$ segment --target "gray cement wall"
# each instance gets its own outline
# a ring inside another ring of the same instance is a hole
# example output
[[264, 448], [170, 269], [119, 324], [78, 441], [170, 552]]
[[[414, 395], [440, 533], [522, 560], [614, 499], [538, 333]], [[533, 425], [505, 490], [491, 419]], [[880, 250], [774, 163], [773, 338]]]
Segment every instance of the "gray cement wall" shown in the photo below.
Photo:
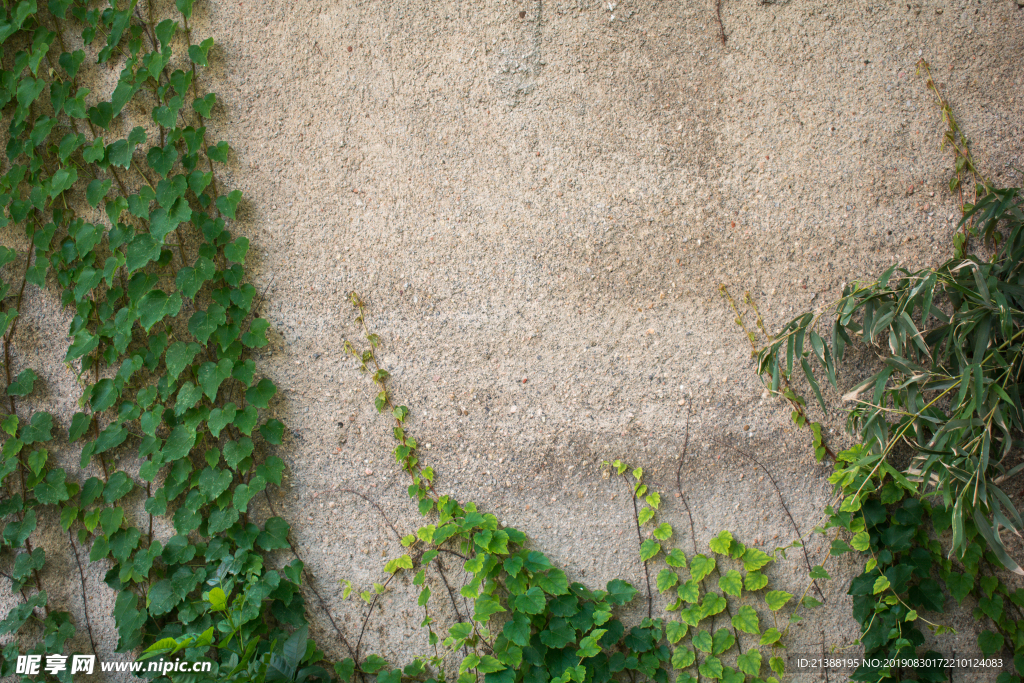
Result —
[[[623, 482], [601, 478], [599, 461], [619, 457], [644, 466], [688, 552], [693, 549], [680, 491], [687, 497], [699, 548], [724, 527], [746, 543], [769, 549], [794, 539], [794, 531], [765, 475], [722, 441], [752, 452], [771, 469], [802, 533], [818, 523], [831, 494], [827, 468], [814, 463], [807, 434], [794, 430], [786, 406], [763, 397], [744, 337], [717, 288], [752, 292], [771, 328], [838, 296], [844, 282], [876, 273], [894, 260], [917, 268], [946, 259], [959, 207], [946, 188], [953, 157], [938, 147], [944, 125], [914, 63], [926, 58], [972, 141], [979, 164], [998, 183], [1019, 184], [1024, 122], [1020, 61], [1024, 14], [1013, 0], [722, 2], [723, 46], [712, 1], [572, 2], [555, 0], [335, 2], [294, 1], [201, 3], [195, 30], [217, 40], [210, 87], [222, 103], [216, 132], [236, 150], [225, 183], [246, 193], [238, 230], [250, 238], [253, 276], [277, 335], [256, 363], [283, 390], [273, 408], [291, 431], [278, 452], [291, 468], [276, 507], [288, 517], [320, 590], [345, 627], [358, 630], [364, 606], [341, 598], [339, 579], [367, 588], [401, 547], [374, 509], [340, 489], [355, 488], [376, 501], [403, 534], [419, 523], [390, 452], [389, 423], [374, 412], [372, 386], [341, 351], [344, 339], [357, 337], [346, 292], [355, 289], [366, 299], [396, 399], [412, 408], [411, 428], [438, 473], [438, 489], [477, 503], [528, 534], [575, 579], [598, 585], [618, 576], [643, 587], [631, 509]], [[369, 650], [404, 659], [427, 648], [413, 591], [401, 585], [390, 592], [368, 633]], [[828, 602], [795, 631], [792, 649], [815, 651], [857, 638], [844, 595], [853, 566], [840, 562], [824, 587]], [[108, 653], [115, 643], [102, 567], [89, 574], [92, 614]], [[807, 574], [798, 554], [770, 574], [775, 587], [801, 591]], [[315, 630], [332, 656], [343, 656], [322, 613], [314, 609]], [[63, 587], [76, 615], [81, 601], [77, 580]], [[842, 413], [823, 416], [841, 445]], [[56, 563], [43, 581], [60, 583], [65, 575]], [[819, 536], [808, 543], [812, 556], [826, 549]], [[689, 412], [689, 449], [681, 452]], [[969, 614], [948, 621], [969, 627]]]

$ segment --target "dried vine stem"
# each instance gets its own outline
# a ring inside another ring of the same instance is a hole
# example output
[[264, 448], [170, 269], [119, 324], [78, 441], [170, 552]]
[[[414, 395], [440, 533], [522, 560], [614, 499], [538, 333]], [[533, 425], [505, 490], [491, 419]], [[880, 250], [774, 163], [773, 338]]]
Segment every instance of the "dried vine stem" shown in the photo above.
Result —
[[683, 446], [679, 454], [679, 462], [676, 475], [678, 493], [688, 518], [691, 534], [691, 540], [693, 547], [694, 554], [697, 554], [698, 550], [696, 542], [695, 530], [692, 513], [689, 507], [685, 492], [683, 491], [681, 483], [681, 472], [688, 447], [689, 435], [689, 428], [691, 413], [691, 402], [687, 400], [687, 411], [685, 425], [685, 433]]
[[[338, 635], [340, 642], [344, 645], [351, 655], [356, 656], [357, 651], [352, 648], [341, 629], [338, 625], [329, 609], [325, 600], [321, 595], [312, 582], [312, 575], [305, 568], [305, 564], [290, 537], [287, 540], [288, 544], [296, 558], [303, 563], [303, 570], [311, 578], [306, 584], [318, 599], [322, 608]], [[277, 515], [268, 491], [264, 488], [264, 495], [272, 515], [276, 517]]]
[[351, 489], [346, 488], [344, 489], [337, 489], [338, 493], [342, 493], [357, 496], [375, 508], [380, 515], [399, 541], [401, 541], [402, 536], [397, 529], [384, 512], [380, 505], [361, 492]]
[[[763, 470], [775, 489], [781, 505], [790, 521], [798, 538], [808, 572], [811, 572], [812, 568], [804, 539], [800, 530], [784, 499], [779, 486], [771, 471], [753, 455], [734, 445], [712, 435], [710, 439], [720, 446], [730, 449], [752, 462]], [[828, 602], [814, 578], [810, 581], [824, 603]]]
[[720, 38], [722, 45], [725, 45], [727, 41], [727, 37], [724, 28], [724, 26], [721, 15], [721, 6], [722, 0], [715, 0], [715, 12], [720, 34]]
[[[643, 542], [642, 534], [640, 526], [636, 492], [634, 488], [630, 486], [629, 482], [624, 477], [623, 481], [631, 491], [631, 498], [634, 515], [633, 517], [637, 534], [638, 542], [638, 548]], [[651, 585], [650, 572], [647, 562], [641, 559], [641, 563], [643, 567], [646, 581], [647, 588], [648, 618], [653, 617], [653, 594]]]
[[80, 581], [83, 601], [83, 610], [90, 642], [92, 653], [97, 654], [95, 642], [89, 614], [86, 586], [84, 572], [80, 559], [74, 544], [73, 537], [69, 529], [68, 533], [69, 545], [73, 552], [79, 572]]

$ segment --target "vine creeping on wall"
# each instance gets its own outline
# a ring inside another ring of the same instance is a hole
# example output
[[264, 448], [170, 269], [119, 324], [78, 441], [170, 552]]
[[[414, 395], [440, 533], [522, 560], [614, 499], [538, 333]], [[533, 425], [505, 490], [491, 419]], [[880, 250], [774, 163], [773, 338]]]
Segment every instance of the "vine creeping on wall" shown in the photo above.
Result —
[[[277, 387], [257, 375], [250, 351], [265, 345], [269, 323], [257, 315], [261, 297], [244, 272], [249, 241], [230, 232], [242, 197], [216, 180], [219, 166], [230, 161], [230, 145], [208, 138], [207, 122], [217, 115], [217, 97], [201, 91], [199, 75], [210, 59], [214, 39], [196, 40], [190, 27], [193, 0], [176, 0], [170, 18], [156, 19], [157, 6], [130, 0], [102, 6], [83, 0], [5, 2], [0, 18], [0, 104], [9, 131], [0, 180], [0, 223], [7, 246], [0, 248], [4, 389], [0, 459], [0, 510], [5, 576], [21, 600], [0, 623], [0, 635], [14, 638], [3, 648], [0, 676], [15, 675], [19, 655], [72, 654], [74, 645], [96, 653], [97, 639], [85, 594], [87, 562], [100, 564], [113, 594], [117, 652], [213, 662], [210, 674], [172, 674], [179, 681], [430, 680], [557, 683], [647, 679], [665, 683], [676, 670], [680, 679], [773, 680], [783, 672], [778, 650], [792, 617], [793, 595], [767, 590], [761, 612], [740, 597], [761, 596], [768, 582], [761, 570], [777, 557], [745, 546], [723, 531], [706, 552], [687, 556], [667, 544], [676, 534], [668, 523], [655, 524], [661, 498], [643, 483], [643, 472], [616, 461], [607, 466], [630, 478], [642, 561], [659, 568], [654, 586], [671, 598], [666, 616], [652, 614], [628, 629], [620, 613], [637, 591], [619, 579], [596, 591], [569, 580], [516, 529], [500, 527], [494, 516], [435, 491], [433, 469], [421, 463], [416, 440], [407, 434], [409, 410], [393, 404], [374, 352], [380, 341], [367, 332], [369, 348], [356, 354], [378, 385], [377, 409], [394, 417], [395, 461], [410, 477], [409, 494], [429, 523], [402, 539], [409, 552], [387, 563], [384, 573], [413, 572], [433, 652], [399, 668], [362, 651], [362, 633], [345, 633], [328, 612], [339, 645], [310, 637], [305, 589], [327, 604], [304, 578], [303, 565], [283, 517], [254, 515], [253, 498], [280, 484], [285, 464], [269, 448], [281, 443], [284, 426], [266, 414]], [[44, 409], [46, 373], [27, 367], [18, 346], [24, 304], [42, 298], [55, 291], [71, 318], [65, 362], [82, 387], [75, 410]], [[473, 614], [450, 625], [433, 622], [425, 568], [443, 556], [457, 557], [471, 579], [460, 593], [473, 601]], [[47, 597], [48, 561], [60, 551], [73, 554], [83, 595], [81, 623]], [[44, 543], [57, 526], [71, 548]], [[69, 667], [41, 675], [70, 682]], [[331, 665], [324, 650], [348, 654]], [[353, 296], [362, 323], [363, 303]]]
[[[267, 321], [256, 316], [257, 292], [245, 279], [244, 265], [249, 243], [228, 229], [242, 199], [239, 191], [222, 192], [215, 173], [231, 154], [228, 143], [208, 139], [206, 121], [215, 115], [216, 95], [199, 90], [198, 71], [208, 64], [214, 39], [192, 40], [192, 0], [177, 0], [175, 17], [158, 21], [135, 0], [106, 7], [72, 0], [6, 2], [0, 19], [0, 100], [8, 133], [0, 187], [1, 220], [8, 246], [0, 249], [5, 279], [0, 289], [5, 379], [0, 514], [3, 518], [3, 553], [12, 585], [24, 599], [0, 624], [0, 633], [22, 635], [5, 646], [0, 675], [13, 674], [17, 653], [60, 654], [76, 631], [69, 613], [47, 601], [47, 555], [65, 550], [36, 544], [44, 523], [56, 523], [66, 533], [85, 588], [83, 557], [107, 567], [105, 582], [116, 594], [114, 613], [120, 652], [188, 632], [197, 634], [182, 656], [197, 659], [223, 622], [215, 597], [234, 593], [235, 659], [222, 657], [221, 679], [246, 679], [305, 620], [299, 562], [269, 570], [264, 554], [287, 546], [288, 522], [276, 517], [259, 524], [249, 516], [252, 497], [281, 481], [283, 463], [264, 448], [282, 441], [283, 424], [261, 415], [276, 391], [270, 380], [257, 378], [249, 350], [266, 345]], [[65, 361], [83, 389], [73, 416], [40, 410], [42, 377], [15, 350], [28, 288], [55, 288], [72, 317]], [[82, 601], [88, 644], [97, 649], [87, 602]], [[114, 84], [103, 85], [109, 68], [120, 72]], [[71, 680], [67, 668], [55, 677]]]

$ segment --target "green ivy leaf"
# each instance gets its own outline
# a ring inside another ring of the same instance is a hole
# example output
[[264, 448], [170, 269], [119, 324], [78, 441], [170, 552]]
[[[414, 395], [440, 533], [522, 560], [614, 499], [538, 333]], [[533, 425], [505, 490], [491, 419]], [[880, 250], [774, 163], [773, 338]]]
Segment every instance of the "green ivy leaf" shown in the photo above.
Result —
[[719, 578], [718, 584], [723, 593], [737, 597], [742, 593], [742, 577], [737, 570], [731, 570]]
[[261, 426], [259, 430], [264, 439], [270, 444], [279, 445], [283, 442], [284, 425], [279, 420], [271, 419]]
[[759, 676], [762, 660], [762, 655], [757, 649], [751, 649], [738, 657], [737, 664], [739, 670], [748, 675], [756, 677]]
[[743, 632], [754, 635], [760, 635], [760, 631], [759, 618], [757, 612], [749, 605], [742, 605], [739, 609], [736, 615], [732, 617], [731, 622], [734, 628]]
[[34, 492], [36, 498], [39, 503], [45, 505], [52, 505], [69, 500], [70, 496], [65, 480], [66, 474], [63, 469], [55, 469], [49, 471], [43, 481], [36, 485]]
[[767, 585], [768, 581], [767, 577], [763, 574], [759, 572], [749, 572], [745, 578], [745, 588], [750, 591], [754, 591], [762, 589]]
[[759, 642], [759, 646], [771, 645], [778, 642], [781, 637], [781, 633], [774, 627], [766, 630], [762, 635]]
[[120, 562], [126, 562], [131, 552], [137, 548], [142, 534], [138, 528], [132, 527], [127, 529], [121, 529], [117, 531], [111, 536], [109, 540], [111, 555]]
[[216, 363], [210, 362], [204, 363], [199, 369], [197, 374], [199, 383], [203, 390], [203, 392], [211, 401], [215, 401], [220, 386], [224, 381], [230, 377], [234, 364], [232, 360], [225, 358]]
[[7, 392], [8, 396], [14, 396], [23, 397], [29, 395], [33, 390], [35, 381], [38, 379], [38, 375], [31, 369], [25, 369], [8, 385]]
[[200, 256], [193, 266], [185, 267], [179, 271], [176, 280], [176, 284], [180, 293], [190, 299], [194, 298], [203, 285], [205, 283], [212, 279], [216, 271], [216, 267], [212, 260], [204, 256]]
[[211, 115], [212, 109], [216, 101], [216, 97], [214, 93], [210, 93], [202, 98], [195, 99], [192, 104], [194, 110], [201, 116], [208, 119]]
[[978, 644], [984, 656], [989, 657], [1001, 651], [1004, 647], [1004, 639], [1002, 635], [985, 629], [978, 637]]
[[201, 388], [190, 382], [184, 382], [177, 393], [174, 411], [175, 416], [179, 417], [198, 403], [202, 397], [203, 393]]
[[110, 537], [120, 528], [124, 518], [124, 510], [120, 507], [114, 507], [110, 508], [105, 508], [100, 511], [99, 524], [105, 536]]
[[715, 558], [698, 554], [691, 560], [690, 567], [691, 578], [695, 581], [700, 582], [710, 574], [716, 568], [716, 562]]
[[495, 599], [488, 595], [482, 595], [477, 597], [475, 603], [474, 620], [481, 623], [486, 623], [491, 616], [498, 613], [507, 611]]
[[[210, 515], [208, 525], [208, 532], [211, 534], [221, 533], [229, 528], [237, 522], [240, 516], [239, 511], [235, 506], [230, 508], [214, 510]], [[247, 486], [243, 485], [239, 488]], [[236, 490], [236, 498], [237, 496], [237, 488]]]
[[951, 594], [958, 602], [962, 604], [964, 600], [970, 593], [974, 585], [974, 576], [968, 573], [962, 574], [955, 572], [951, 572], [946, 579], [946, 584]]
[[713, 640], [711, 634], [705, 630], [699, 630], [692, 639], [692, 643], [695, 648], [707, 654], [712, 653]]
[[534, 584], [549, 594], [556, 596], [568, 593], [568, 581], [566, 576], [562, 570], [557, 568], [552, 568], [542, 573], [538, 573], [534, 575]]
[[699, 587], [696, 581], [692, 579], [679, 585], [677, 592], [678, 597], [685, 602], [692, 604], [699, 602]]
[[349, 683], [354, 674], [355, 668], [354, 660], [350, 657], [334, 665], [334, 671], [342, 683]]
[[742, 559], [744, 565], [744, 569], [748, 572], [754, 572], [759, 570], [772, 561], [771, 556], [756, 548], [746, 548], [743, 554]]
[[207, 155], [210, 160], [223, 163], [227, 163], [228, 155], [230, 148], [227, 142], [221, 141], [215, 146], [211, 146], [207, 148]]
[[71, 420], [71, 427], [68, 431], [68, 441], [76, 441], [82, 437], [92, 424], [92, 416], [86, 413], [76, 413]]
[[669, 569], [662, 569], [658, 575], [656, 583], [658, 591], [663, 593], [676, 585], [679, 580], [679, 576], [673, 571]]
[[170, 207], [159, 207], [150, 214], [150, 232], [156, 242], [163, 244], [167, 236], [176, 229], [182, 223], [188, 222], [191, 218], [192, 212], [187, 200], [183, 197], [179, 197]]
[[249, 388], [246, 392], [246, 399], [252, 405], [258, 408], [266, 408], [269, 404], [269, 402], [276, 392], [276, 387], [271, 380], [264, 378], [257, 384]]
[[598, 641], [604, 636], [607, 631], [606, 629], [595, 629], [580, 641], [579, 646], [576, 656], [583, 658], [589, 658], [594, 657], [601, 652], [601, 647]]
[[26, 459], [28, 467], [32, 474], [38, 476], [42, 470], [48, 458], [49, 453], [45, 448], [31, 452]]
[[765, 596], [765, 601], [771, 611], [778, 611], [793, 597], [790, 593], [782, 591], [769, 591]]
[[[520, 647], [525, 647], [529, 644], [531, 629], [531, 625], [529, 617], [520, 608], [518, 600], [517, 599], [515, 609], [517, 610], [512, 613], [512, 617], [505, 625], [503, 629], [503, 633], [507, 639]], [[543, 596], [541, 596], [541, 609], [543, 609]]]
[[134, 483], [124, 471], [116, 471], [109, 479], [104, 489], [103, 496], [107, 504], [111, 504], [130, 493], [134, 487]]
[[[222, 214], [229, 219], [235, 220], [237, 206], [242, 197], [242, 191], [235, 190], [227, 195], [218, 197], [215, 204]], [[240, 237], [231, 243], [225, 246], [224, 252], [226, 257], [231, 261], [239, 263], [244, 263], [244, 258], [249, 246], [249, 240], [244, 237]]]
[[225, 307], [213, 302], [206, 311], [200, 310], [196, 311], [191, 317], [188, 325], [188, 329], [199, 342], [204, 345], [208, 343], [210, 337], [218, 327], [224, 324], [227, 320]]
[[712, 551], [721, 555], [727, 555], [729, 554], [733, 539], [732, 533], [726, 530], [722, 530], [718, 535], [718, 536], [712, 539], [709, 544]]
[[277, 517], [273, 517], [267, 520], [263, 533], [261, 532], [255, 543], [264, 550], [271, 550], [287, 548], [288, 546], [287, 536], [290, 528], [287, 522], [281, 518]]
[[173, 317], [181, 310], [182, 300], [180, 294], [176, 292], [170, 295], [160, 290], [151, 290], [144, 295], [139, 303], [139, 322], [145, 331], [149, 332], [154, 325], [169, 316]]
[[77, 171], [74, 169], [59, 168], [53, 175], [50, 180], [49, 196], [54, 199], [63, 192], [71, 188], [77, 180]]
[[93, 207], [97, 207], [102, 200], [108, 193], [112, 185], [112, 181], [108, 179], [106, 180], [95, 179], [88, 185], [86, 193], [87, 202]]
[[243, 410], [238, 412], [234, 420], [235, 425], [241, 433], [247, 436], [251, 435], [252, 431], [257, 423], [258, 417], [256, 409], [250, 405]]
[[855, 549], [862, 552], [868, 551], [870, 547], [870, 539], [869, 535], [866, 531], [862, 531], [856, 534], [855, 534], [850, 544]]
[[682, 550], [678, 548], [673, 548], [666, 556], [665, 561], [669, 566], [677, 568], [686, 568], [687, 564], [685, 555]]
[[126, 261], [125, 266], [129, 273], [134, 272], [146, 266], [149, 262], [156, 261], [160, 258], [162, 248], [160, 244], [154, 240], [150, 234], [146, 233], [142, 233], [135, 236], [130, 243], [126, 251]]
[[165, 359], [168, 375], [172, 380], [176, 380], [181, 373], [183, 369], [191, 363], [202, 348], [199, 344], [192, 342], [187, 343], [178, 341], [170, 345], [166, 353]]
[[163, 461], [170, 463], [185, 457], [189, 453], [195, 442], [196, 437], [196, 433], [194, 429], [190, 429], [183, 425], [177, 425], [171, 432], [161, 452]]
[[657, 556], [661, 549], [661, 545], [653, 540], [651, 539], [646, 539], [641, 543], [640, 550], [640, 559], [644, 562], [648, 561]]
[[700, 607], [700, 611], [702, 619], [719, 614], [726, 609], [727, 605], [726, 599], [722, 596], [715, 593], [708, 593]]
[[147, 164], [162, 178], [168, 175], [178, 158], [178, 151], [174, 144], [170, 143], [164, 147], [151, 147], [147, 155]]
[[[150, 614], [154, 616], [159, 616], [165, 614], [181, 601], [180, 597], [174, 593], [170, 579], [163, 579], [153, 584], [147, 595], [147, 606]], [[174, 646], [178, 645], [175, 640], [170, 639]]]
[[231, 469], [236, 469], [241, 461], [248, 457], [252, 454], [254, 447], [252, 440], [248, 437], [243, 437], [236, 441], [231, 441], [225, 444], [222, 450], [225, 461]]
[[666, 622], [665, 628], [666, 638], [670, 644], [675, 644], [684, 638], [688, 630], [688, 626], [685, 623], [673, 621]]
[[514, 606], [516, 611], [532, 615], [541, 613], [544, 609], [546, 603], [546, 599], [543, 590], [537, 587], [532, 587], [524, 593], [515, 597]]
[[674, 649], [671, 659], [671, 663], [674, 669], [685, 669], [693, 665], [696, 659], [695, 650], [681, 646]]
[[608, 594], [607, 599], [613, 604], [621, 606], [629, 603], [633, 599], [637, 592], [637, 590], [629, 584], [619, 579], [614, 579], [605, 586]]
[[244, 345], [250, 348], [261, 348], [265, 346], [269, 343], [265, 333], [270, 326], [269, 322], [262, 318], [257, 318], [251, 322], [249, 331], [243, 333], [241, 340]]
[[669, 539], [672, 536], [673, 530], [671, 525], [667, 523], [662, 523], [657, 527], [653, 533], [654, 538], [660, 541], [664, 541]]
[[730, 649], [736, 642], [736, 638], [734, 634], [726, 628], [721, 628], [713, 634], [712, 654], [719, 655], [724, 653]]
[[203, 67], [208, 67], [208, 54], [214, 43], [213, 38], [208, 38], [198, 45], [190, 45], [188, 49], [189, 58], [197, 65]]
[[208, 467], [202, 471], [198, 478], [197, 485], [200, 492], [207, 501], [212, 501], [216, 499], [227, 490], [231, 483], [233, 476], [231, 472], [227, 470], [221, 470]]
[[[493, 657], [488, 655], [483, 655], [476, 667], [477, 672], [481, 674], [488, 674], [498, 672], [506, 669], [506, 666]], [[584, 646], [584, 644], [581, 640], [581, 651]]]

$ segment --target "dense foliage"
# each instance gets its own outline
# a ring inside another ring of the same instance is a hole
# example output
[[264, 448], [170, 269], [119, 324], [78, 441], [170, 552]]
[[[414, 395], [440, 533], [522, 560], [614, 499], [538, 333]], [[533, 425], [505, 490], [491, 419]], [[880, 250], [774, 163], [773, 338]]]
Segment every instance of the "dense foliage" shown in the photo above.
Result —
[[[790, 383], [800, 371], [822, 407], [821, 376], [838, 388], [839, 370], [848, 348], [858, 340], [880, 356], [878, 371], [855, 385], [844, 398], [855, 403], [848, 415], [847, 429], [861, 440], [857, 446], [837, 455], [832, 481], [842, 502], [837, 509], [829, 508], [827, 528], [844, 528], [853, 538], [833, 541], [832, 555], [856, 550], [867, 555], [863, 573], [853, 580], [849, 592], [854, 598], [853, 618], [860, 624], [865, 654], [884, 659], [923, 654], [922, 622], [938, 635], [952, 629], [924, 618], [919, 612], [943, 613], [951, 598], [960, 603], [971, 599], [975, 618], [982, 623], [977, 656], [1007, 655], [999, 681], [1021, 680], [1024, 669], [1024, 590], [1011, 590], [999, 574], [1003, 568], [1022, 573], [1002, 538], [1008, 532], [1018, 539], [1023, 520], [1001, 487], [1024, 467], [1020, 461], [1024, 416], [1020, 398], [1024, 366], [1024, 218], [1018, 189], [977, 188], [977, 203], [967, 207], [955, 249], [962, 254], [969, 236], [985, 238], [993, 256], [959, 255], [937, 268], [913, 271], [890, 266], [876, 281], [847, 286], [837, 304], [825, 312], [832, 315], [832, 340], [827, 343], [815, 329], [821, 317], [808, 312], [789, 322], [758, 354], [759, 370], [772, 389], [793, 403], [796, 423], [806, 424], [805, 404]], [[899, 680], [909, 675], [924, 680], [945, 680], [946, 671], [861, 667], [852, 678], [861, 681]], [[824, 458], [820, 424], [814, 423], [816, 455]], [[905, 466], [896, 465], [898, 455], [909, 459]]]
[[[9, 130], [0, 193], [0, 221], [8, 232], [0, 257], [8, 278], [1, 287], [6, 401], [1, 470], [4, 556], [13, 557], [12, 586], [25, 600], [0, 622], [0, 634], [17, 632], [27, 621], [42, 638], [18, 638], [5, 647], [1, 675], [12, 674], [20, 647], [41, 654], [62, 652], [75, 630], [69, 614], [50, 604], [40, 574], [51, 550], [33, 544], [44, 520], [59, 520], [81, 569], [77, 546], [83, 546], [90, 561], [108, 565], [105, 581], [116, 594], [115, 617], [121, 652], [188, 632], [202, 634], [183, 655], [197, 659], [225, 619], [205, 597], [231, 594], [236, 628], [249, 649], [220, 661], [220, 678], [247, 679], [305, 618], [298, 562], [277, 571], [266, 569], [266, 552], [287, 547], [288, 523], [276, 517], [259, 524], [249, 518], [250, 499], [268, 486], [280, 484], [284, 464], [263, 446], [282, 442], [283, 424], [261, 415], [276, 391], [270, 380], [257, 378], [248, 350], [266, 345], [267, 321], [255, 316], [256, 290], [245, 278], [243, 266], [249, 243], [228, 231], [242, 194], [220, 191], [214, 166], [228, 161], [228, 143], [208, 141], [205, 121], [216, 105], [216, 96], [199, 92], [196, 69], [207, 66], [213, 39], [193, 43], [189, 25], [193, 0], [177, 0], [178, 17], [155, 22], [143, 16], [135, 2], [103, 8], [87, 2], [52, 0], [42, 9], [34, 0], [23, 0], [2, 10], [0, 99]], [[78, 411], [62, 425], [62, 416], [40, 409], [43, 378], [14, 351], [26, 287], [57, 287], [61, 304], [73, 312], [65, 361], [82, 388]], [[91, 90], [109, 67], [120, 71], [108, 95]], [[154, 534], [153, 516], [166, 516], [174, 532]], [[81, 450], [76, 459], [63, 445], [64, 437]], [[71, 680], [67, 668], [56, 678]]]
[[[837, 370], [855, 336], [878, 351], [887, 350], [877, 372], [857, 384], [845, 397], [857, 404], [849, 413], [848, 429], [861, 437], [865, 448], [862, 459], [845, 476], [844, 485], [857, 481], [856, 491], [844, 501], [843, 511], [857, 511], [876, 485], [891, 477], [915, 492], [936, 494], [952, 510], [953, 552], [961, 555], [967, 547], [966, 522], [971, 520], [1005, 567], [1022, 572], [1005, 550], [1000, 531], [1020, 532], [1023, 521], [1000, 485], [1024, 467], [1014, 460], [1019, 457], [1024, 420], [1020, 389], [1024, 374], [1024, 218], [1016, 188], [989, 191], [970, 210], [964, 220], [977, 219], [978, 230], [1000, 244], [990, 260], [973, 255], [949, 260], [938, 268], [913, 271], [890, 266], [875, 282], [848, 285], [834, 308], [831, 343], [826, 343], [814, 328], [818, 318], [809, 312], [791, 321], [759, 354], [759, 368], [777, 392], [799, 366], [822, 407], [824, 403], [819, 386], [821, 374], [811, 368], [812, 353], [829, 383], [837, 387]], [[889, 461], [900, 446], [911, 449], [912, 465], [901, 473]], [[1005, 237], [995, 230], [1005, 224]]]

